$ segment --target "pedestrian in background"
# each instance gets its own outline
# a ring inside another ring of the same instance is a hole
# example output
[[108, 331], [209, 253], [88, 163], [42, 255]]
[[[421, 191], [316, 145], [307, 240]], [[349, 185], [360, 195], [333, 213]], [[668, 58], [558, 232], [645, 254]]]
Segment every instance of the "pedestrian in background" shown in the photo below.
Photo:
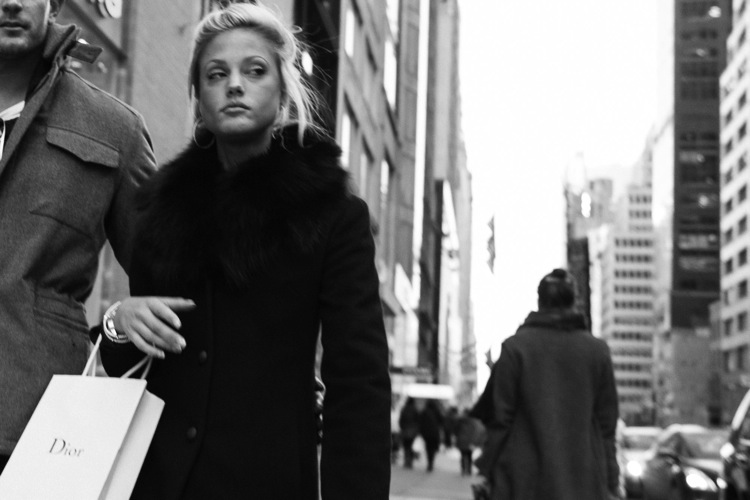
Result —
[[416, 406], [416, 402], [412, 397], [408, 397], [400, 412], [399, 419], [399, 424], [401, 443], [404, 455], [404, 460], [403, 464], [405, 468], [410, 469], [413, 467], [413, 462], [415, 458], [415, 453], [413, 447], [414, 442], [419, 433], [419, 412]]
[[450, 406], [444, 416], [443, 437], [443, 442], [446, 449], [452, 448], [455, 436], [456, 428], [456, 424], [459, 417], [458, 407], [454, 406]]
[[489, 398], [480, 398], [482, 415], [488, 428], [488, 437], [481, 457], [476, 461], [483, 475], [489, 478], [492, 500], [596, 500], [619, 497], [619, 471], [615, 450], [615, 433], [618, 416], [618, 401], [610, 353], [606, 342], [591, 335], [584, 317], [574, 309], [575, 287], [573, 279], [565, 270], [555, 269], [541, 280], [538, 287], [538, 311], [531, 312], [515, 334], [503, 342], [499, 360], [495, 364], [485, 391], [490, 391]]
[[[320, 333], [323, 348], [321, 375], [325, 390], [320, 468], [320, 495], [323, 500], [386, 500], [389, 495], [390, 459], [390, 385], [387, 348], [368, 207], [349, 190], [348, 173], [339, 165], [340, 147], [315, 125], [311, 97], [298, 68], [301, 52], [294, 34], [273, 11], [259, 4], [234, 3], [205, 17], [196, 30], [189, 76], [196, 118], [193, 142], [180, 156], [163, 166], [144, 190], [137, 228], [138, 238], [130, 279], [132, 296], [107, 312], [103, 326], [106, 339], [100, 351], [108, 374], [117, 376], [146, 353], [157, 358], [148, 377], [148, 388], [165, 401], [165, 408], [134, 490], [132, 499], [175, 499], [238, 498], [319, 499], [315, 389], [316, 344]], [[190, 311], [172, 311], [175, 299], [195, 304]]]
[[87, 82], [70, 69], [68, 62], [74, 58], [91, 64], [101, 50], [79, 41], [82, 31], [74, 25], [63, 26], [54, 22], [64, 0], [0, 0], [0, 235], [0, 396], [0, 468], [1, 472], [53, 374], [81, 374], [86, 363], [88, 343], [84, 303], [94, 287], [101, 249], [108, 238], [122, 268], [129, 270], [133, 235], [134, 194], [137, 188], [156, 168], [149, 135], [142, 117], [130, 107]]
[[462, 476], [471, 476], [473, 472], [473, 466], [472, 461], [473, 453], [477, 443], [480, 441], [480, 429], [481, 423], [469, 415], [469, 409], [464, 409], [461, 413], [456, 422], [455, 429], [455, 442], [456, 446], [460, 452], [460, 468]]
[[438, 402], [433, 399], [428, 399], [423, 410], [419, 414], [419, 433], [422, 438], [424, 445], [427, 463], [426, 470], [429, 472], [433, 471], [435, 456], [440, 448], [441, 440], [441, 433], [444, 423], [444, 417]]

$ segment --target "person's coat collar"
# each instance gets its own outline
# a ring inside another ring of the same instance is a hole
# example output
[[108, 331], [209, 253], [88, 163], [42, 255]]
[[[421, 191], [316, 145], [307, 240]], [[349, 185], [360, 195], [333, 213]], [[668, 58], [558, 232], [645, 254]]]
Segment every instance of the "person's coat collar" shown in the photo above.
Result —
[[339, 202], [349, 195], [348, 173], [339, 164], [340, 149], [333, 141], [318, 137], [307, 140], [304, 147], [297, 144], [296, 127], [289, 127], [275, 137], [267, 153], [230, 172], [224, 171], [218, 161], [215, 147], [202, 149], [192, 144], [176, 158], [161, 168], [141, 193], [140, 202], [141, 217], [139, 223], [140, 243], [153, 274], [164, 283], [181, 284], [195, 284], [208, 278], [219, 279], [237, 288], [243, 288], [252, 283], [254, 275], [267, 270], [283, 256], [298, 255], [311, 252], [322, 243], [324, 214], [334, 211]]
[[574, 330], [589, 329], [584, 315], [576, 311], [568, 309], [558, 309], [554, 310], [531, 311], [521, 327], [542, 327], [570, 331]]

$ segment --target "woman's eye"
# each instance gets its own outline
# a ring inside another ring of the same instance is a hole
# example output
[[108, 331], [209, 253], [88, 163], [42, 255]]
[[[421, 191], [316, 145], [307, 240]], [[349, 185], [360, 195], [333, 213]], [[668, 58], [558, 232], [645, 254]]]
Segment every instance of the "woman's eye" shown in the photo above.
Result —
[[258, 76], [264, 75], [266, 71], [265, 67], [261, 66], [253, 66], [249, 68], [249, 72], [251, 75]]
[[207, 74], [207, 78], [210, 80], [214, 80], [218, 78], [220, 78], [226, 74], [222, 71], [218, 70], [212, 70], [214, 71], [209, 71]]

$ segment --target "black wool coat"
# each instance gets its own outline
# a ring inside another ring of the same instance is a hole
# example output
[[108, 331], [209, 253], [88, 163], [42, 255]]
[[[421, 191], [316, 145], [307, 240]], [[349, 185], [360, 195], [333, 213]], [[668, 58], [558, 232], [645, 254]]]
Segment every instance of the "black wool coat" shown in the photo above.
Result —
[[[304, 148], [298, 144], [294, 127], [274, 139], [269, 152], [229, 172], [219, 166], [215, 148], [204, 150], [193, 146], [159, 171], [143, 193], [138, 238], [130, 279], [132, 295], [182, 296], [195, 300], [197, 309], [181, 315], [182, 332], [188, 347], [179, 355], [167, 353], [165, 361], [155, 361], [148, 379], [149, 390], [165, 400], [165, 408], [134, 492], [133, 499], [216, 499], [245, 498], [299, 500], [318, 498], [318, 456], [314, 410], [314, 373], [317, 339], [321, 337], [323, 349], [321, 375], [325, 384], [324, 433], [320, 462], [320, 487], [323, 500], [387, 500], [390, 474], [390, 386], [387, 343], [383, 323], [369, 214], [366, 204], [348, 191], [348, 175], [338, 164], [339, 148], [329, 140], [307, 137]], [[102, 345], [103, 366], [111, 376], [122, 372], [141, 356], [132, 345]]]
[[491, 462], [492, 500], [606, 500], [609, 491], [617, 492], [619, 470], [616, 462], [614, 437], [618, 415], [618, 400], [609, 348], [605, 342], [592, 336], [586, 327], [583, 317], [577, 313], [560, 311], [555, 313], [532, 312], [514, 335], [503, 342], [500, 358], [495, 364], [486, 390], [491, 392], [482, 403], [484, 410], [474, 413], [486, 417], [487, 406], [492, 408], [488, 422], [488, 440], [482, 453], [493, 455], [484, 457], [478, 462]]

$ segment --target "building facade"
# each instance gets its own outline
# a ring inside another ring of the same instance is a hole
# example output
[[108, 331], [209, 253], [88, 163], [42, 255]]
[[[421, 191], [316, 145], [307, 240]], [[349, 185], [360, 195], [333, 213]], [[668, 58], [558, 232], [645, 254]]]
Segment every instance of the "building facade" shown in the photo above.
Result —
[[589, 232], [589, 252], [593, 257], [591, 277], [592, 301], [592, 332], [606, 341], [610, 347], [618, 392], [620, 415], [628, 425], [651, 425], [654, 419], [653, 364], [653, 349], [656, 326], [654, 300], [654, 286], [656, 277], [655, 242], [651, 211], [652, 203], [651, 170], [652, 164], [651, 145], [650, 141], [633, 170], [633, 180], [617, 202], [613, 220]]
[[674, 209], [672, 231], [672, 251], [671, 324], [673, 328], [690, 331], [696, 328], [706, 328], [709, 323], [709, 304], [719, 298], [719, 207], [716, 202], [719, 192], [719, 160], [722, 153], [719, 138], [719, 76], [726, 60], [726, 40], [731, 24], [731, 2], [727, 0], [698, 1], [690, 0], [677, 0], [675, 5], [674, 122]]
[[723, 413], [732, 412], [750, 385], [750, 379], [747, 375], [749, 369], [750, 327], [747, 317], [750, 309], [748, 253], [750, 249], [750, 233], [748, 229], [748, 218], [750, 214], [748, 199], [750, 144], [747, 135], [750, 112], [747, 102], [747, 95], [750, 91], [750, 80], [747, 75], [750, 52], [746, 38], [750, 23], [750, 12], [744, 0], [735, 3], [733, 14], [733, 29], [727, 40], [727, 64], [720, 78], [721, 101], [720, 105], [721, 127], [720, 137], [722, 146], [720, 188], [721, 216], [721, 297], [719, 303], [719, 338], [716, 344], [722, 360], [720, 375]]
[[666, 422], [697, 418], [704, 422], [716, 422], [715, 406], [707, 395], [707, 386], [692, 375], [709, 376], [711, 356], [693, 356], [702, 349], [709, 349], [712, 320], [711, 306], [720, 296], [721, 257], [720, 252], [720, 159], [728, 150], [720, 141], [719, 76], [726, 63], [726, 41], [732, 22], [732, 9], [730, 0], [674, 0], [663, 11], [665, 21], [660, 51], [661, 73], [659, 120], [654, 135], [654, 219], [657, 237], [658, 273], [655, 298], [658, 326], [655, 344], [655, 381], [657, 422]]
[[[419, 281], [420, 285], [419, 318], [419, 365], [432, 368], [432, 381], [452, 385], [466, 406], [474, 396], [476, 390], [475, 373], [464, 380], [464, 371], [475, 370], [475, 365], [465, 360], [464, 353], [471, 352], [475, 343], [471, 328], [470, 291], [471, 188], [461, 127], [459, 70], [460, 16], [457, 0], [429, 1], [429, 24], [425, 121], [422, 228], [419, 255]], [[444, 286], [458, 287], [449, 292]]]

